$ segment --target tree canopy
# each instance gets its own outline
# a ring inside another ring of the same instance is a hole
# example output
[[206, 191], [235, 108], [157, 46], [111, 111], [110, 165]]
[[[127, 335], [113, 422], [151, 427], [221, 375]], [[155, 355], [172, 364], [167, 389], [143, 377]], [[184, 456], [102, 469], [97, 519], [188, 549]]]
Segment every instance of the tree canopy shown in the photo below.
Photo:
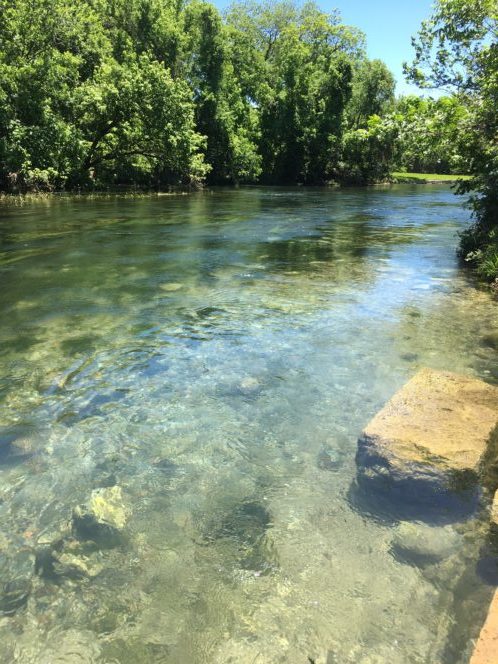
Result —
[[[364, 35], [358, 29], [344, 24], [338, 11], [324, 12], [313, 2], [249, 0], [234, 3], [224, 14], [204, 0], [77, 0], [0, 0], [0, 190], [109, 187], [116, 185], [161, 186], [168, 185], [227, 184], [243, 182], [323, 184], [329, 182], [371, 182], [386, 179], [394, 167], [451, 171], [465, 167], [465, 156], [461, 155], [455, 127], [466, 115], [458, 100], [435, 102], [395, 101], [393, 77], [383, 62], [366, 58]], [[473, 38], [486, 40], [476, 26]], [[458, 82], [471, 86], [470, 75]], [[423, 80], [415, 68], [411, 76]], [[420, 63], [426, 57], [420, 46]]]

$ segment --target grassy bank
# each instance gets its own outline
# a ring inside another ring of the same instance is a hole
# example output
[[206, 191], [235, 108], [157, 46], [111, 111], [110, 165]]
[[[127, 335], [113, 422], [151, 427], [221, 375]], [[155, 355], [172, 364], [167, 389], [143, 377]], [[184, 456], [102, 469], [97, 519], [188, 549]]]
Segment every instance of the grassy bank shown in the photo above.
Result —
[[402, 183], [418, 183], [422, 184], [439, 183], [454, 183], [463, 180], [467, 180], [472, 177], [468, 175], [458, 174], [438, 174], [416, 173], [393, 172], [392, 176], [395, 182]]

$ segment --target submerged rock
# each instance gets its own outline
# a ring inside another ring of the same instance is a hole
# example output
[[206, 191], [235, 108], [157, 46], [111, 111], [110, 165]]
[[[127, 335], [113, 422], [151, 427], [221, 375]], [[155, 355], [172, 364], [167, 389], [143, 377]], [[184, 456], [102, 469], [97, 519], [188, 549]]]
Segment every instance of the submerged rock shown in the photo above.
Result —
[[498, 388], [476, 379], [430, 369], [422, 369], [403, 387], [369, 423], [358, 441], [357, 462], [359, 484], [370, 489], [394, 490], [397, 501], [403, 498], [413, 503], [423, 503], [436, 508], [438, 501], [449, 507], [454, 499], [474, 502], [476, 493], [476, 481], [494, 433], [498, 420]]
[[420, 565], [436, 563], [454, 554], [462, 542], [462, 538], [450, 527], [434, 527], [420, 523], [402, 522], [395, 530], [391, 547], [391, 551], [398, 560], [410, 564]]
[[48, 546], [55, 546], [69, 536], [71, 532], [71, 524], [69, 520], [65, 519], [58, 522], [50, 524], [39, 533], [36, 539], [36, 543], [41, 547]]
[[35, 558], [34, 553], [30, 550], [24, 549], [10, 555], [7, 553], [0, 554], [0, 615], [12, 615], [25, 606], [28, 600], [32, 585], [32, 581], [35, 571]]
[[410, 363], [415, 362], [419, 359], [419, 355], [416, 353], [412, 353], [408, 352], [400, 355], [400, 359]]
[[204, 535], [204, 542], [211, 543], [223, 541], [227, 547], [226, 552], [231, 548], [234, 562], [239, 569], [256, 571], [258, 576], [271, 573], [276, 564], [274, 553], [268, 548], [267, 534], [272, 524], [271, 515], [265, 505], [256, 500], [249, 499], [238, 504], [210, 523]]
[[69, 552], [64, 551], [61, 553], [55, 553], [53, 557], [53, 571], [55, 575], [75, 579], [87, 577], [92, 578], [96, 576], [103, 570], [103, 566], [99, 564], [92, 564], [88, 558], [82, 557]]
[[319, 452], [317, 456], [317, 466], [320, 470], [333, 471], [337, 471], [343, 465], [344, 461], [344, 457], [338, 450], [324, 447]]
[[12, 615], [27, 604], [28, 598], [31, 591], [31, 580], [22, 578], [11, 581], [8, 581], [0, 586], [0, 615], [4, 615], [8, 616]]
[[79, 538], [92, 540], [113, 545], [119, 542], [128, 518], [128, 511], [123, 502], [122, 491], [118, 485], [94, 490], [88, 503], [76, 507], [73, 512], [73, 529]]
[[482, 346], [494, 349], [494, 350], [498, 350], [498, 332], [495, 332], [484, 335], [481, 339]]
[[170, 282], [168, 283], [164, 283], [159, 285], [159, 287], [162, 291], [167, 292], [174, 292], [179, 290], [183, 288], [183, 284], [174, 282]]
[[101, 661], [101, 651], [99, 643], [94, 632], [89, 630], [65, 629], [53, 630], [39, 657], [36, 664], [51, 664], [69, 662], [72, 664], [96, 664]]
[[240, 390], [247, 392], [252, 392], [260, 388], [260, 383], [256, 377], [247, 376], [241, 380], [240, 385]]
[[92, 578], [98, 575], [104, 568], [99, 559], [99, 552], [95, 542], [81, 542], [68, 536], [64, 539], [58, 539], [47, 545], [39, 546], [36, 555], [36, 574], [51, 580], [65, 578], [76, 580], [84, 578]]
[[171, 477], [175, 475], [178, 470], [178, 466], [175, 462], [170, 459], [166, 457], [159, 457], [153, 460], [153, 466], [159, 470], [167, 477]]
[[36, 452], [37, 444], [33, 432], [28, 425], [14, 425], [9, 427], [0, 427], [0, 462], [4, 461], [5, 463], [20, 461], [30, 457]]
[[116, 485], [118, 482], [116, 475], [112, 473], [104, 474], [100, 475], [95, 478], [94, 485], [98, 488], [108, 488]]

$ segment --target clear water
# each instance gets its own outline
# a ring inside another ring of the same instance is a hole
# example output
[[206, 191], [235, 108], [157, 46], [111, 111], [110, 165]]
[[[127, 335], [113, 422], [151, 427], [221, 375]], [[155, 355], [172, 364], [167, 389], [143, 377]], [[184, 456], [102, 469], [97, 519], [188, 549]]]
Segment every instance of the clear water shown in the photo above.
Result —
[[[497, 302], [460, 270], [455, 259], [456, 233], [468, 222], [468, 214], [449, 188], [399, 186], [387, 189], [350, 190], [249, 188], [170, 197], [37, 200], [29, 203], [2, 202], [0, 211], [0, 571], [2, 584], [21, 583], [16, 608], [0, 617], [0, 661], [29, 663], [285, 663], [289, 664], [467, 662], [495, 580], [482, 516], [442, 526], [399, 522], [386, 515], [371, 514], [354, 501], [356, 440], [362, 428], [390, 396], [421, 366], [453, 370], [498, 382], [498, 356], [485, 337], [498, 331]], [[95, 487], [118, 485], [130, 514], [121, 545], [107, 549], [74, 540], [67, 528], [75, 505], [86, 502]], [[59, 535], [92, 574], [49, 574], [32, 558]], [[434, 555], [412, 555], [409, 544], [426, 538]]]

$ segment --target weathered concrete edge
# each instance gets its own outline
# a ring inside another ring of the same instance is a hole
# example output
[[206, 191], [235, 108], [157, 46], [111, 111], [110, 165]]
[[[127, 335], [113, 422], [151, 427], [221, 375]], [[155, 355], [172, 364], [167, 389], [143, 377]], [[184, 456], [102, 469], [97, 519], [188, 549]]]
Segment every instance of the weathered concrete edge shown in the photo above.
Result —
[[[496, 664], [498, 661], [498, 588], [494, 594], [489, 606], [485, 622], [481, 630], [477, 641], [469, 664]], [[498, 491], [496, 489], [491, 507], [491, 530], [498, 531]]]
[[496, 590], [489, 607], [487, 617], [485, 623], [482, 628], [469, 664], [497, 664], [498, 660], [498, 590]]

